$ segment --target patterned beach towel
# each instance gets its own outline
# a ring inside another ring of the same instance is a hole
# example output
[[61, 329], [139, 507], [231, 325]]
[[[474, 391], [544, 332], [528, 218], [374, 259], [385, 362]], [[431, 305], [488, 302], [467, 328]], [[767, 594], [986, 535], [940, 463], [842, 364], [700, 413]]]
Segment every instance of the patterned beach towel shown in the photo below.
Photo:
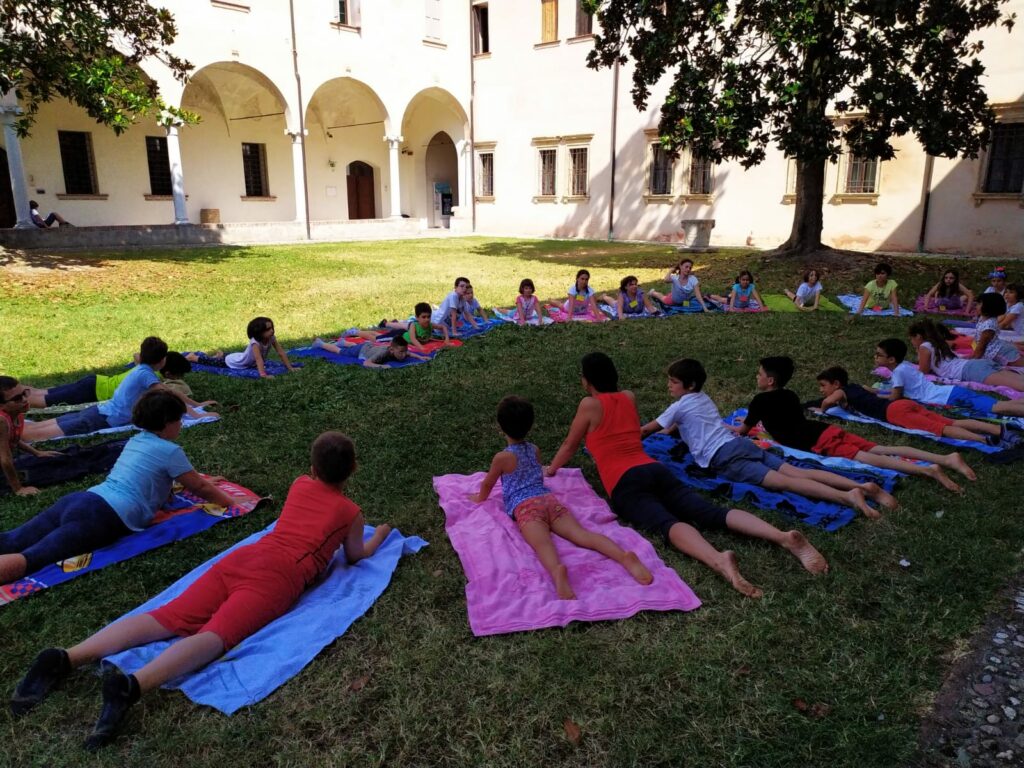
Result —
[[[853, 294], [844, 294], [837, 297], [838, 301], [849, 310], [850, 314], [855, 313], [860, 304], [862, 296]], [[887, 308], [882, 308], [866, 307], [862, 314], [864, 317], [892, 317], [893, 313], [891, 306]], [[914, 312], [900, 305], [900, 317], [906, 317], [913, 316]]]
[[[139, 428], [132, 424], [106, 428], [86, 433], [74, 435], [67, 435], [42, 441], [30, 441], [34, 442], [58, 442], [83, 438], [93, 435], [108, 434], [114, 434], [139, 431]], [[207, 414], [203, 408], [194, 408], [198, 413], [203, 414], [198, 418], [193, 418], [187, 414], [182, 417], [182, 428], [189, 428], [201, 424], [212, 423], [220, 420], [219, 416]]]

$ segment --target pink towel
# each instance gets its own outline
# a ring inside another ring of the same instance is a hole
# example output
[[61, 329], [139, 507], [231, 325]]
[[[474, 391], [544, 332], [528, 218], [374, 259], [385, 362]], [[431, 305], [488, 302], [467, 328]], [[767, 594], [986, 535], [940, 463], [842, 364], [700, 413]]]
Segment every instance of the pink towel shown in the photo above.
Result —
[[655, 578], [649, 586], [639, 585], [621, 565], [593, 551], [579, 548], [553, 535], [559, 558], [567, 568], [577, 600], [558, 600], [552, 580], [518, 530], [516, 523], [503, 511], [500, 480], [485, 503], [477, 506], [467, 497], [478, 490], [485, 474], [436, 476], [433, 481], [446, 517], [446, 531], [464, 567], [468, 582], [466, 588], [469, 622], [474, 636], [484, 636], [568, 625], [570, 621], [594, 621], [627, 618], [642, 610], [693, 610], [700, 606], [700, 601], [677, 573], [662, 562], [651, 544], [634, 530], [620, 525], [605, 501], [598, 497], [577, 468], [568, 468], [545, 480], [547, 486], [586, 528], [609, 537], [626, 550], [635, 552]]

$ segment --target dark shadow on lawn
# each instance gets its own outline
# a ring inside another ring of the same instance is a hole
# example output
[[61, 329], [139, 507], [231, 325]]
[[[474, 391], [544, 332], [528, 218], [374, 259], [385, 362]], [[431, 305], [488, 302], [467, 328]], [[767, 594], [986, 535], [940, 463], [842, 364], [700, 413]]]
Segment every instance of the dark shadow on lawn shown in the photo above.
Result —
[[232, 246], [219, 244], [214, 246], [196, 245], [152, 248], [138, 247], [105, 248], [94, 251], [55, 251], [0, 249], [0, 268], [16, 266], [37, 269], [48, 269], [56, 271], [103, 267], [107, 262], [124, 261], [159, 261], [173, 263], [217, 264], [237, 259], [265, 259], [275, 256], [267, 246], [256, 247], [249, 245]]
[[[470, 252], [484, 256], [503, 256], [552, 264], [582, 267], [623, 269], [627, 271], [636, 267], [652, 267], [671, 266], [680, 256], [676, 247], [663, 244], [590, 241], [562, 241], [541, 240], [537, 241], [508, 242], [498, 241], [482, 243], [471, 248]], [[714, 259], [724, 257], [730, 258], [759, 252], [738, 248], [734, 249], [722, 249], [691, 255], [695, 259]]]

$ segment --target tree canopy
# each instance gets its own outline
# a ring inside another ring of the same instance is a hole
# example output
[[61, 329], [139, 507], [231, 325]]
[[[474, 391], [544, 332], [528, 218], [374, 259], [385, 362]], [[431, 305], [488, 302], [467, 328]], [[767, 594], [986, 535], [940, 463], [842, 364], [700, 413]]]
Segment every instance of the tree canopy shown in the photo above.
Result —
[[999, 24], [1011, 29], [1015, 18], [1002, 12], [1006, 0], [710, 0], [588, 0], [602, 23], [587, 63], [595, 69], [634, 60], [632, 95], [637, 108], [646, 108], [653, 87], [668, 74], [670, 87], [661, 110], [659, 132], [667, 149], [677, 151], [684, 146], [713, 161], [737, 160], [746, 168], [762, 162], [771, 143], [797, 162], [797, 202], [791, 238], [782, 248], [805, 251], [820, 248], [825, 162], [836, 160], [842, 152], [884, 160], [894, 158], [893, 139], [912, 132], [930, 155], [976, 157], [987, 141], [994, 116], [981, 83], [984, 67], [978, 57], [983, 46], [976, 33]]
[[177, 33], [174, 17], [168, 10], [151, 6], [144, 0], [0, 0], [0, 94], [13, 89], [24, 112], [18, 123], [20, 131], [27, 134], [42, 104], [60, 96], [82, 107], [92, 117], [120, 134], [142, 116], [182, 118], [190, 121], [191, 116], [163, 103], [156, 86], [137, 65], [147, 58], [162, 61], [177, 79], [184, 81], [192, 66], [169, 51]]

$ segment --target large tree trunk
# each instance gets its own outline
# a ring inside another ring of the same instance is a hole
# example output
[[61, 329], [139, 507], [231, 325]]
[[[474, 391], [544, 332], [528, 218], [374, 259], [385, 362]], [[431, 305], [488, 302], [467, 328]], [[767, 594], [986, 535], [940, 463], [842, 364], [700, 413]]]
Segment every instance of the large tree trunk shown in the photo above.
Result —
[[787, 241], [778, 247], [777, 252], [784, 254], [802, 255], [822, 250], [821, 236], [823, 228], [823, 204], [826, 161], [824, 159], [815, 161], [797, 161], [796, 201], [791, 233]]

